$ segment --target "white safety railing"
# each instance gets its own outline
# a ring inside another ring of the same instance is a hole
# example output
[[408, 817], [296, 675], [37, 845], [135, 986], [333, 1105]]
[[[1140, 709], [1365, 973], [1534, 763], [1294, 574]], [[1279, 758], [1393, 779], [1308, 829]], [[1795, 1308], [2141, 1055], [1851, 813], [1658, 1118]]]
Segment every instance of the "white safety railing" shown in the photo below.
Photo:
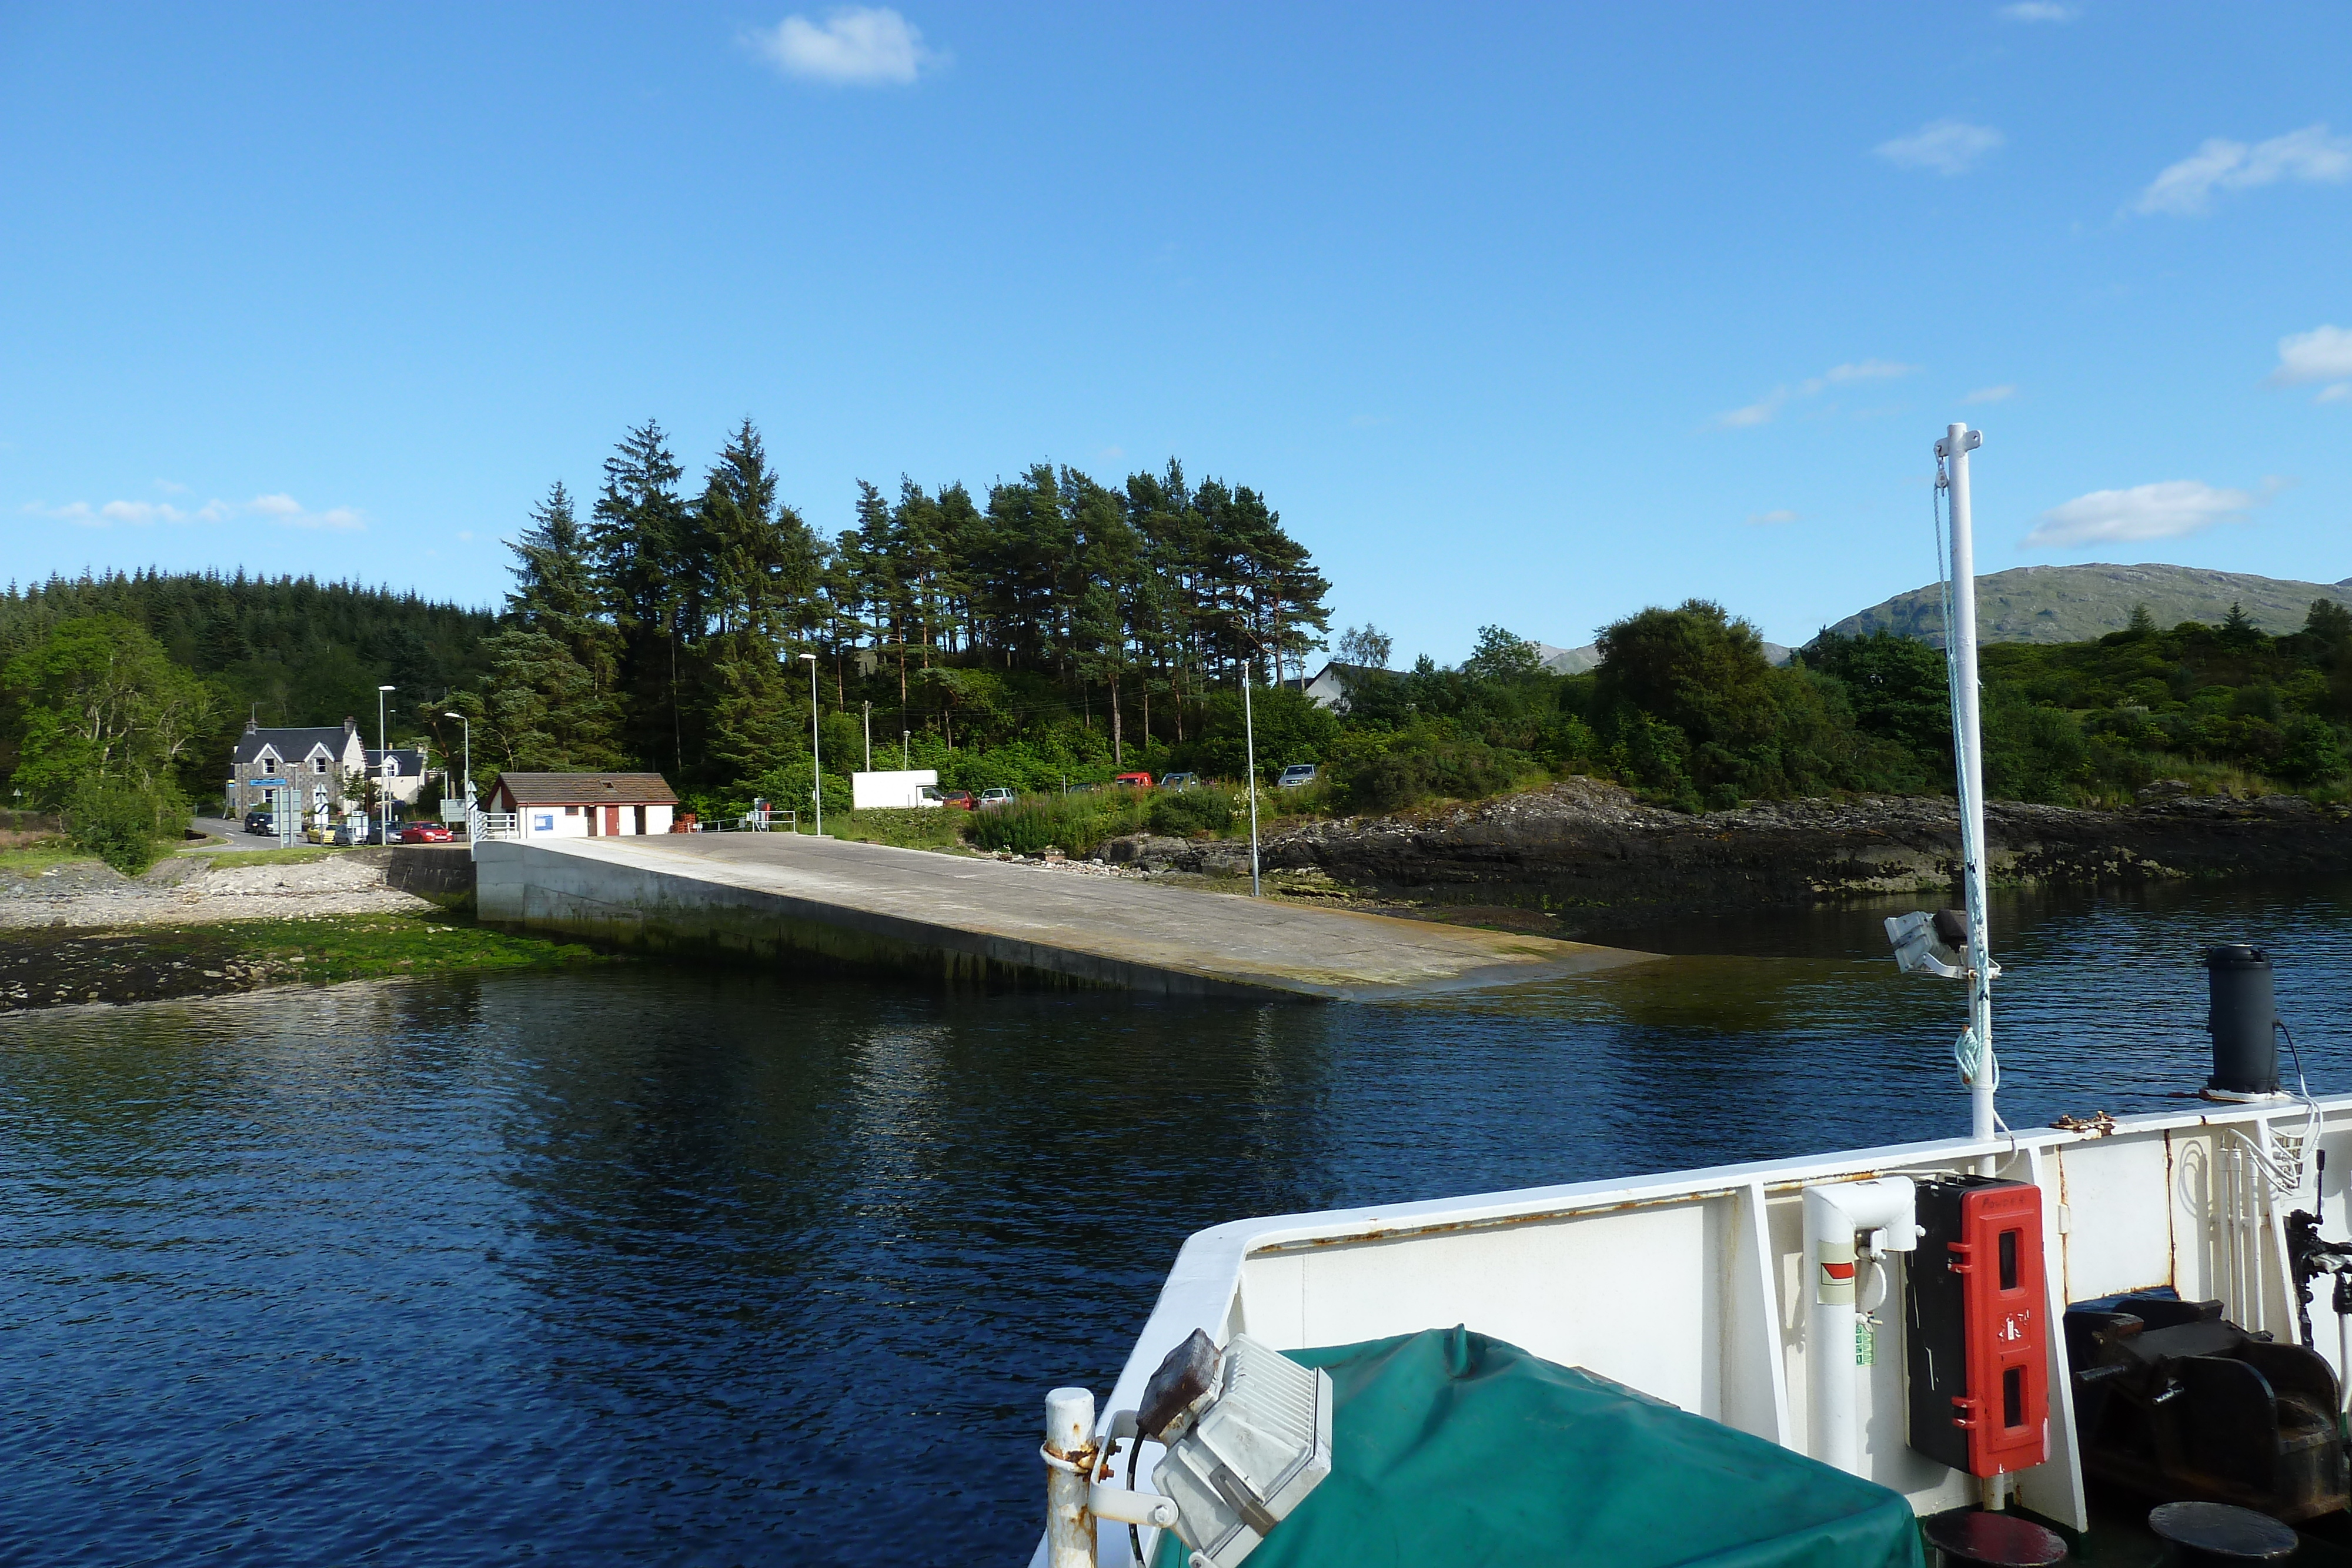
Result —
[[475, 850], [482, 841], [499, 840], [520, 840], [522, 836], [520, 814], [511, 812], [489, 812], [473, 809], [468, 811], [467, 822], [470, 858], [476, 858]]

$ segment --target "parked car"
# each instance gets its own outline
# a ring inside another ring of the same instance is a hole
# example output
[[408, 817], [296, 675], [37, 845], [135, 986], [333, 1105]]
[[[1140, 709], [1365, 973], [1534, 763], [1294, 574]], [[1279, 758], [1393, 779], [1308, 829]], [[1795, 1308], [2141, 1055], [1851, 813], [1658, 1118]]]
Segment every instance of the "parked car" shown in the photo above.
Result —
[[306, 843], [324, 845], [331, 842], [331, 829], [313, 822], [303, 829], [302, 837]]
[[1006, 787], [988, 787], [980, 791], [978, 801], [978, 809], [992, 809], [1008, 806], [1013, 803], [1016, 798], [1015, 790]]
[[270, 812], [261, 810], [249, 810], [244, 820], [244, 831], [253, 835], [275, 837], [277, 833], [274, 817]]
[[971, 791], [959, 789], [939, 789], [925, 786], [923, 794], [927, 800], [935, 800], [939, 805], [970, 810], [977, 809], [978, 802]]
[[448, 828], [439, 823], [425, 821], [415, 821], [400, 826], [395, 834], [396, 842], [406, 844], [445, 843], [453, 841], [455, 836]]
[[1275, 786], [1279, 789], [1299, 788], [1313, 783], [1318, 776], [1318, 767], [1314, 764], [1295, 764], [1285, 768]]
[[1153, 787], [1152, 776], [1144, 770], [1118, 774], [1112, 782], [1116, 786], [1149, 789]]
[[336, 824], [331, 831], [330, 842], [339, 847], [351, 847], [366, 841], [369, 827], [368, 823], [352, 820], [347, 820]]
[[1188, 771], [1180, 771], [1162, 775], [1158, 787], [1163, 790], [1174, 790], [1198, 787], [1201, 782], [1198, 773]]

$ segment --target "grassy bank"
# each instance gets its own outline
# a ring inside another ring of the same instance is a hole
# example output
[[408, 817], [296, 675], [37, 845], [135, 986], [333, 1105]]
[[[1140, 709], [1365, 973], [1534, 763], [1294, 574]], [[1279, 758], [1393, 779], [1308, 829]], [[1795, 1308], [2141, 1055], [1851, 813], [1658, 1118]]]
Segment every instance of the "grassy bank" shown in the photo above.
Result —
[[593, 966], [625, 961], [577, 944], [499, 931], [436, 912], [425, 915], [328, 916], [111, 930], [37, 928], [13, 933], [0, 950], [0, 1010], [94, 1002], [126, 1002], [226, 993], [280, 984], [325, 984], [386, 977]]

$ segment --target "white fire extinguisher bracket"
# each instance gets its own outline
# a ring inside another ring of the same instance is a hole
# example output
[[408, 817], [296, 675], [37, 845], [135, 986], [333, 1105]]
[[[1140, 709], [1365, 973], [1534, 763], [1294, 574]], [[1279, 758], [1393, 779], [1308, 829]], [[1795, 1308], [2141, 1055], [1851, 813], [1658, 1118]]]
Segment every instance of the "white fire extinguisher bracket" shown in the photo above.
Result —
[[1860, 1472], [1855, 1321], [1857, 1239], [1874, 1232], [1874, 1252], [1913, 1251], [1918, 1242], [1914, 1184], [1909, 1177], [1893, 1176], [1806, 1186], [1802, 1192], [1806, 1283], [1809, 1448], [1813, 1457], [1851, 1473]]

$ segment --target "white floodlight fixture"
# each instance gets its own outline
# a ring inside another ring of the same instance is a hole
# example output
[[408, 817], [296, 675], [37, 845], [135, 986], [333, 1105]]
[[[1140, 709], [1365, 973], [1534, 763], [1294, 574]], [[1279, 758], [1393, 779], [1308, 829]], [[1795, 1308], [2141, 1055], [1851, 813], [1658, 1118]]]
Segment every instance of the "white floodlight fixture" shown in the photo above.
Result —
[[1142, 1408], [1132, 1416], [1137, 1432], [1168, 1449], [1153, 1471], [1153, 1482], [1176, 1511], [1172, 1526], [1201, 1568], [1234, 1568], [1330, 1473], [1333, 1385], [1328, 1373], [1302, 1366], [1247, 1334], [1236, 1334], [1221, 1354], [1204, 1333], [1197, 1330], [1164, 1361], [1146, 1388]]
[[[1968, 917], [1964, 910], [1948, 909], [1931, 912], [1920, 911], [1886, 918], [1884, 923], [1899, 969], [1907, 974], [1924, 974], [1944, 978], [1965, 978], [1968, 975]], [[2001, 971], [1997, 964], [1990, 967], [1989, 977], [1998, 977]]]
[[1948, 979], [1966, 977], [1966, 917], [1963, 912], [1947, 910], [1935, 912], [1920, 911], [1886, 918], [1884, 924], [1899, 970], [1907, 974], [1926, 974]]

